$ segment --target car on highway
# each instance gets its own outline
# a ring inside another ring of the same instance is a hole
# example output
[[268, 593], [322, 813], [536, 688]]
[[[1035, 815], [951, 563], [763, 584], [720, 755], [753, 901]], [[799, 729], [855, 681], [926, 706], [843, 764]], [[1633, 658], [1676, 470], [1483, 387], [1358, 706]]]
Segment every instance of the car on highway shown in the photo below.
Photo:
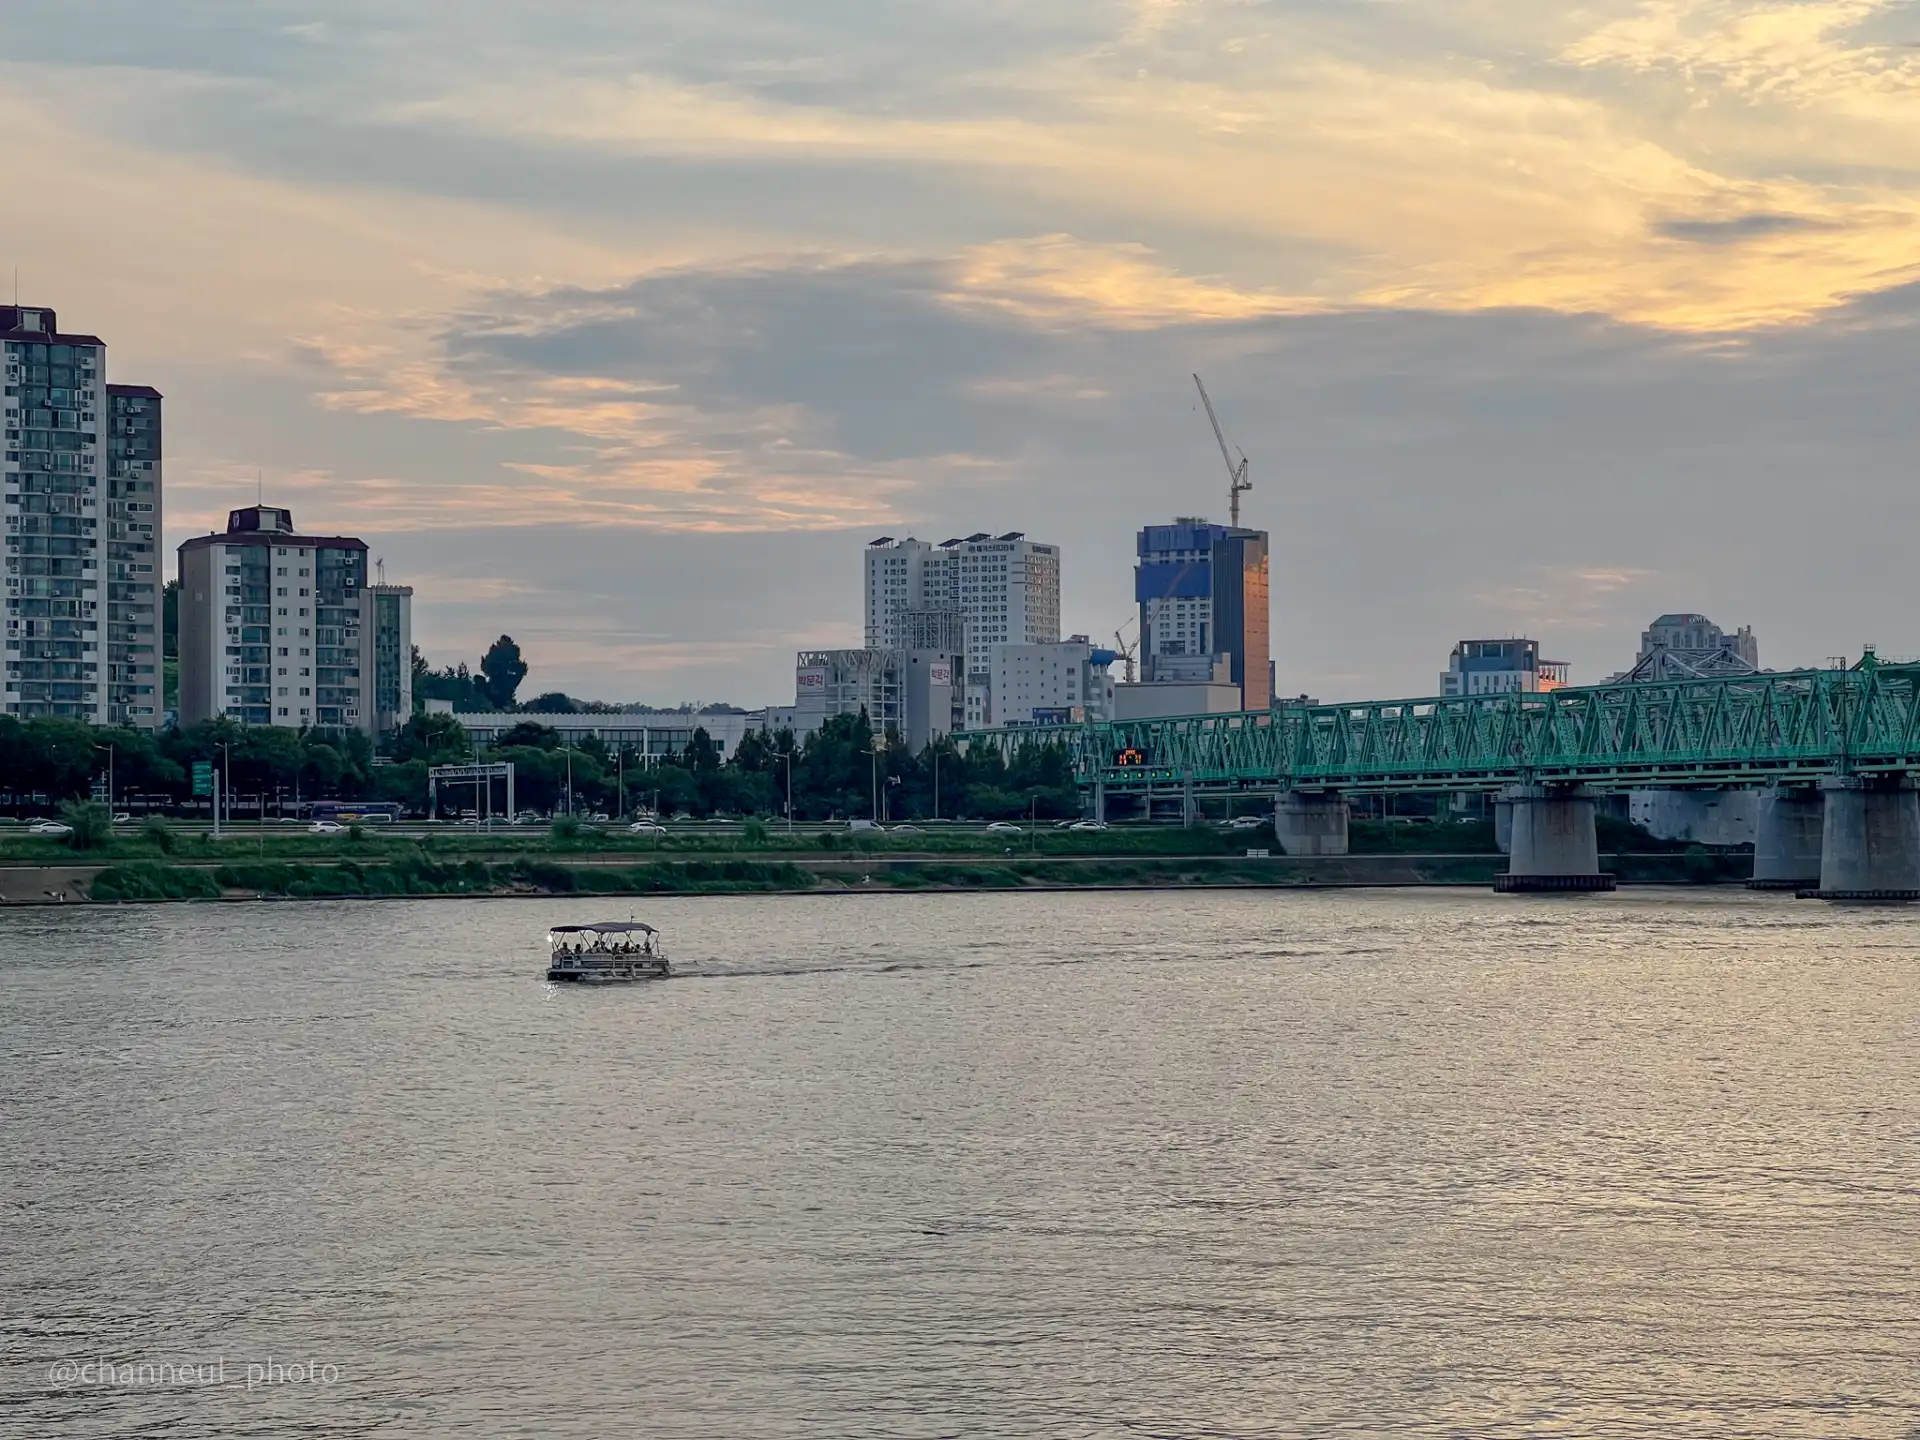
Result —
[[307, 828], [309, 834], [324, 835], [339, 834], [345, 832], [345, 827], [336, 822], [324, 820], [312, 822]]
[[1107, 823], [1094, 819], [1085, 819], [1072, 823], [1068, 828], [1074, 832], [1104, 832], [1110, 828]]
[[1264, 827], [1268, 822], [1265, 817], [1254, 815], [1242, 815], [1227, 822], [1226, 828], [1233, 831], [1242, 831], [1255, 830]]
[[650, 821], [637, 821], [627, 826], [627, 833], [634, 834], [664, 835], [668, 832], [664, 826]]
[[111, 824], [124, 824], [131, 823], [133, 818], [129, 812], [116, 812], [111, 818]]
[[51, 820], [41, 820], [28, 826], [26, 834], [33, 835], [55, 837], [69, 836], [73, 833], [72, 827], [62, 822]]
[[1016, 835], [1025, 833], [1019, 825], [1009, 822], [998, 821], [989, 823], [985, 828], [988, 834], [1011, 834]]
[[903, 823], [892, 826], [891, 833], [898, 835], [903, 834], [911, 835], [924, 833], [920, 827], [909, 823]]

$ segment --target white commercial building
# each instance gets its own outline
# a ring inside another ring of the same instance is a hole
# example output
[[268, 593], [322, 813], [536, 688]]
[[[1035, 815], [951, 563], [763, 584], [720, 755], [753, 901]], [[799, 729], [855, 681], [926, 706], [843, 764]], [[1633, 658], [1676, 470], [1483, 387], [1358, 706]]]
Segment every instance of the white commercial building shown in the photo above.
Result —
[[1112, 718], [1114, 683], [1109, 671], [1117, 652], [1093, 645], [1086, 636], [1077, 636], [1052, 644], [1000, 644], [989, 647], [986, 654], [986, 684], [969, 688], [967, 724], [992, 726], [1103, 722]]
[[1548, 692], [1566, 686], [1571, 668], [1564, 662], [1541, 659], [1538, 641], [1524, 638], [1459, 641], [1450, 653], [1448, 669], [1440, 675], [1440, 693], [1444, 698], [1487, 694]]
[[796, 698], [792, 713], [796, 733], [813, 733], [831, 716], [865, 712], [875, 731], [895, 731], [915, 752], [954, 729], [958, 720], [958, 657], [938, 650], [862, 649], [799, 651], [796, 661]]
[[192, 537], [179, 550], [180, 719], [185, 725], [224, 716], [244, 724], [360, 730], [376, 737], [405, 724], [412, 712], [411, 587], [367, 583], [367, 545], [354, 537], [299, 535], [287, 509], [257, 505], [230, 512], [226, 532]]
[[4, 681], [0, 688], [0, 713], [23, 717], [60, 717], [100, 724], [156, 728], [164, 717], [161, 651], [163, 567], [157, 562], [162, 500], [160, 393], [148, 387], [106, 384], [106, 346], [98, 336], [61, 333], [52, 309], [0, 305], [0, 359], [4, 359], [4, 450], [0, 462], [4, 515]]
[[[731, 758], [747, 734], [769, 728], [769, 712], [709, 713], [622, 711], [587, 713], [491, 712], [450, 712], [479, 747], [490, 747], [519, 725], [535, 725], [555, 731], [564, 743], [577, 747], [590, 736], [605, 745], [610, 753], [625, 753], [633, 763], [652, 764], [684, 752], [697, 730], [705, 730], [722, 760]], [[429, 701], [430, 708], [441, 708]]]
[[1060, 553], [1058, 547], [1030, 541], [1017, 531], [994, 536], [982, 532], [932, 545], [924, 541], [883, 536], [870, 543], [865, 552], [865, 647], [874, 650], [915, 648], [931, 621], [929, 612], [947, 612], [961, 616], [968, 655], [1000, 643], [1051, 644], [1060, 638]]

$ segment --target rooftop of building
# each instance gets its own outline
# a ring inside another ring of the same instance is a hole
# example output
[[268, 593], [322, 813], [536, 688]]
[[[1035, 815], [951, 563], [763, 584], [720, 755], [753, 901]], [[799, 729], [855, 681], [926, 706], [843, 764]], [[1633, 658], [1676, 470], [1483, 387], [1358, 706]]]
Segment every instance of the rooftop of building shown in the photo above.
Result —
[[1650, 623], [1648, 629], [1704, 626], [1719, 629], [1706, 615], [1692, 612], [1675, 612], [1663, 614]]
[[291, 510], [257, 504], [230, 511], [226, 531], [191, 537], [180, 546], [181, 551], [215, 545], [284, 545], [324, 548], [369, 549], [365, 542], [355, 537], [303, 535], [295, 528]]
[[37, 343], [83, 345], [103, 347], [105, 342], [97, 336], [86, 334], [71, 334], [59, 332], [56, 312], [45, 306], [16, 305], [0, 306], [0, 340], [28, 341]]
[[142, 398], [163, 399], [162, 392], [151, 386], [108, 383], [106, 389], [109, 395], [133, 398]]

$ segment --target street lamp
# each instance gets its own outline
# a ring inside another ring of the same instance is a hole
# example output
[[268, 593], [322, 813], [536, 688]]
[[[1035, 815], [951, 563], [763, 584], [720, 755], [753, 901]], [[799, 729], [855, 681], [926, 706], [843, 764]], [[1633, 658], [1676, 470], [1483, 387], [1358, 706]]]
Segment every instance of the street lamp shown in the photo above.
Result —
[[794, 816], [793, 807], [792, 778], [792, 766], [793, 752], [789, 749], [779, 753], [786, 770], [786, 831], [790, 837], [793, 833]]
[[885, 752], [886, 744], [884, 733], [875, 733], [872, 737], [869, 752], [872, 756], [873, 819], [875, 824], [879, 824], [881, 819], [880, 808], [880, 786], [879, 777], [880, 757]]
[[114, 742], [107, 742], [93, 745], [96, 750], [103, 748], [107, 749], [109, 754], [108, 793], [108, 807], [110, 815], [113, 811], [115, 787], [114, 780], [115, 746]]

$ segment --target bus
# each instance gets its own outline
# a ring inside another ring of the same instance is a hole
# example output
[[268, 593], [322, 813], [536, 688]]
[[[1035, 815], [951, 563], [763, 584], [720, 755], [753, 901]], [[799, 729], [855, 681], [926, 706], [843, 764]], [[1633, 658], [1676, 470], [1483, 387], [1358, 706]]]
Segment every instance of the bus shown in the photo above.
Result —
[[402, 808], [398, 802], [373, 801], [324, 800], [311, 802], [308, 808], [309, 819], [316, 821], [330, 821], [343, 824], [360, 823], [391, 824], [400, 820]]

